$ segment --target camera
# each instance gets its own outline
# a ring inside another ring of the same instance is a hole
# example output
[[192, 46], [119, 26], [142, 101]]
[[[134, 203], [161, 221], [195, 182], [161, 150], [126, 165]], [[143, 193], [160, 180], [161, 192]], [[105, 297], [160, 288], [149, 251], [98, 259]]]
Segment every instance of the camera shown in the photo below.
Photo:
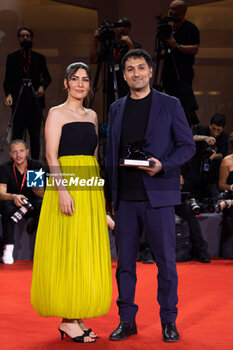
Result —
[[198, 203], [195, 198], [191, 198], [189, 199], [190, 203], [190, 206], [192, 210], [194, 213], [195, 214], [199, 214], [201, 209], [200, 205]]
[[172, 25], [168, 23], [172, 23], [173, 25], [181, 21], [181, 19], [176, 17], [163, 17], [162, 19], [162, 15], [157, 15], [156, 18], [158, 23], [157, 32], [158, 37], [160, 41], [164, 42], [171, 37], [172, 33]]
[[225, 208], [229, 208], [231, 205], [229, 201], [227, 200], [232, 200], [233, 198], [231, 190], [230, 192], [226, 190], [227, 191], [221, 192], [217, 199], [217, 202], [215, 206], [215, 212], [218, 213], [219, 213], [225, 209]]
[[117, 28], [121, 28], [127, 26], [124, 22], [116, 22], [112, 23], [106, 20], [104, 20], [100, 27], [99, 34], [100, 38], [102, 41], [106, 46], [110, 43], [114, 42], [115, 38], [115, 31], [112, 29]]
[[23, 200], [24, 205], [19, 208], [11, 217], [12, 220], [16, 223], [18, 223], [23, 217], [27, 212], [33, 210], [34, 208], [30, 202], [24, 198], [21, 198], [22, 202]]
[[203, 159], [207, 159], [212, 155], [215, 150], [216, 152], [216, 147], [212, 145], [207, 145], [207, 147], [204, 147], [202, 154]]

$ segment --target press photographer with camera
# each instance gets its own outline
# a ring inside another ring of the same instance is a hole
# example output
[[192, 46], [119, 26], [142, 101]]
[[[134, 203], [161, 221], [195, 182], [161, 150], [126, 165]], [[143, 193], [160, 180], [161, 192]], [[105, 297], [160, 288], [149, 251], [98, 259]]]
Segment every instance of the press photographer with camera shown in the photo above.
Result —
[[20, 49], [12, 53], [7, 56], [4, 86], [5, 96], [6, 94], [5, 105], [12, 108], [12, 117], [13, 129], [12, 140], [17, 139], [22, 139], [24, 134], [25, 129], [29, 129], [31, 157], [34, 159], [39, 159], [40, 149], [40, 132], [42, 117], [42, 110], [45, 106], [45, 98], [44, 94], [46, 89], [51, 82], [51, 78], [47, 68], [45, 56], [32, 50], [33, 42], [33, 32], [30, 28], [22, 27], [17, 32], [18, 41], [19, 39]]
[[166, 29], [166, 36], [162, 38], [163, 43], [159, 43], [165, 46], [165, 54], [162, 75], [162, 86], [166, 93], [179, 98], [185, 111], [186, 117], [190, 125], [198, 124], [199, 121], [195, 112], [198, 107], [192, 88], [192, 84], [194, 75], [194, 70], [193, 68], [195, 56], [198, 52], [200, 39], [199, 35], [199, 31], [196, 25], [187, 20], [185, 16], [187, 9], [187, 5], [185, 1], [179, 0], [171, 1], [169, 8], [169, 14], [172, 25], [167, 24], [162, 21], [160, 26], [163, 31]]
[[[108, 60], [111, 55], [114, 61], [113, 65], [116, 76], [116, 80], [118, 96], [119, 98], [125, 96], [129, 91], [128, 86], [123, 77], [122, 69], [121, 64], [122, 59], [127, 52], [132, 49], [141, 48], [141, 44], [134, 41], [129, 34], [131, 29], [131, 22], [125, 17], [119, 17], [112, 24], [105, 20], [101, 27], [95, 31], [94, 36], [94, 43], [91, 54], [90, 60], [92, 64], [96, 64]], [[108, 67], [107, 85], [108, 99], [108, 104], [107, 102], [108, 108], [111, 103], [115, 101], [114, 90], [114, 78], [112, 70], [112, 67]]]
[[191, 193], [192, 196], [199, 200], [203, 200], [203, 198], [213, 198], [217, 197], [219, 193], [218, 186], [219, 168], [223, 158], [228, 154], [228, 135], [224, 132], [225, 120], [225, 116], [217, 113], [212, 116], [209, 126], [200, 125], [193, 130], [194, 140], [196, 144], [196, 153], [190, 161], [183, 166], [182, 173], [185, 179], [184, 190]]
[[9, 161], [0, 165], [0, 209], [3, 232], [3, 242], [4, 246], [2, 260], [4, 264], [13, 264], [14, 236], [15, 225], [21, 220], [22, 216], [26, 215], [34, 218], [33, 222], [28, 229], [29, 233], [32, 233], [36, 228], [38, 222], [42, 200], [43, 194], [43, 188], [28, 188], [26, 184], [27, 180], [27, 170], [38, 170], [42, 168], [42, 164], [36, 160], [28, 159], [29, 149], [23, 140], [17, 139], [11, 142], [9, 154], [12, 159]]

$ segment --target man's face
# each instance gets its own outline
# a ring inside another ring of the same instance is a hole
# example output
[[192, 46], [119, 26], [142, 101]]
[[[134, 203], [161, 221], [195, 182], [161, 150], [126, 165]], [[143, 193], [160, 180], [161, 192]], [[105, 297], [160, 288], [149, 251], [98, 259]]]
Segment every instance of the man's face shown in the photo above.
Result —
[[31, 41], [32, 41], [32, 38], [30, 32], [27, 32], [29, 31], [23, 29], [23, 30], [20, 31], [19, 35], [18, 39], [19, 37], [19, 41], [20, 43], [24, 41], [24, 40]]
[[183, 18], [185, 13], [184, 14], [184, 9], [179, 0], [174, 0], [176, 1], [172, 1], [169, 7], [169, 16], [173, 17], [174, 18]]
[[28, 157], [29, 151], [25, 146], [23, 143], [17, 143], [12, 145], [11, 144], [11, 148], [9, 153], [11, 158], [12, 158], [16, 165], [20, 165], [24, 163]]
[[114, 28], [115, 32], [117, 38], [121, 38], [122, 35], [126, 35], [124, 33], [123, 21], [121, 20], [120, 20], [116, 23], [122, 23], [122, 27], [118, 27]]
[[220, 135], [223, 131], [223, 127], [221, 126], [219, 126], [215, 124], [211, 124], [209, 128], [210, 130], [210, 136], [214, 137], [215, 138], [219, 137]]
[[125, 63], [125, 67], [124, 78], [127, 83], [132, 91], [142, 91], [148, 88], [149, 86], [150, 79], [152, 76], [152, 68], [148, 66], [148, 65], [144, 57], [137, 58], [131, 57]]

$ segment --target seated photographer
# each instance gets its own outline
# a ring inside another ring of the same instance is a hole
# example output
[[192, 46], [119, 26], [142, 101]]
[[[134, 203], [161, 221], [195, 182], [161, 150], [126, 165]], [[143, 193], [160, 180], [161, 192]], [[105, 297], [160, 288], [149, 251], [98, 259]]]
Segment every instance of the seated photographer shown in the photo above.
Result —
[[[100, 63], [109, 60], [109, 56], [114, 58], [114, 67], [116, 75], [116, 79], [118, 92], [118, 97], [120, 98], [128, 94], [129, 88], [123, 77], [121, 66], [122, 59], [127, 52], [132, 49], [141, 48], [140, 44], [132, 40], [129, 34], [131, 27], [131, 22], [125, 17], [118, 17], [112, 25], [108, 22], [104, 22], [100, 28], [95, 31], [94, 36], [94, 45], [92, 49], [90, 60], [92, 64]], [[109, 70], [107, 80], [108, 86], [107, 85], [108, 96], [108, 106], [115, 101], [113, 81], [113, 75], [110, 68], [110, 72]], [[99, 50], [99, 42], [101, 46]], [[122, 26], [119, 25], [122, 23]]]
[[[175, 205], [175, 214], [187, 222], [189, 228], [190, 238], [192, 245], [191, 253], [191, 257], [196, 260], [203, 263], [210, 263], [210, 257], [208, 253], [208, 247], [206, 241], [203, 239], [199, 222], [195, 215], [196, 208], [191, 206], [189, 200], [186, 200], [186, 197], [182, 196], [182, 203], [179, 205]], [[141, 257], [143, 263], [153, 263], [154, 261], [153, 254], [149, 245], [148, 241], [145, 236], [144, 239], [141, 243]], [[182, 176], [180, 176], [180, 180], [181, 190], [183, 190], [184, 180]]]
[[221, 114], [214, 114], [211, 119], [209, 126], [200, 125], [194, 129], [194, 138], [197, 148], [196, 153], [192, 159], [182, 167], [182, 173], [185, 180], [184, 191], [190, 192], [191, 196], [201, 201], [205, 198], [216, 198], [219, 194], [218, 185], [219, 168], [223, 157], [227, 156], [228, 150], [228, 135], [224, 132], [225, 120], [225, 116]]
[[[9, 154], [12, 160], [0, 165], [0, 209], [3, 231], [3, 244], [4, 244], [2, 260], [4, 264], [13, 264], [14, 236], [15, 225], [18, 224], [12, 220], [11, 217], [20, 207], [24, 209], [26, 207], [25, 212], [29, 209], [25, 216], [31, 216], [34, 218], [33, 225], [27, 229], [31, 233], [36, 227], [38, 222], [42, 200], [43, 194], [43, 188], [31, 188], [27, 187], [27, 170], [38, 170], [42, 168], [42, 166], [40, 162], [36, 160], [27, 159], [29, 152], [28, 148], [23, 140], [17, 139], [11, 142]], [[32, 204], [33, 210], [29, 208]], [[25, 198], [27, 201], [25, 204]]]
[[[186, 220], [188, 224], [190, 233], [190, 237], [192, 245], [191, 255], [193, 259], [197, 260], [203, 263], [209, 263], [210, 261], [210, 257], [208, 253], [208, 247], [206, 242], [205, 241], [202, 236], [200, 225], [195, 215], [196, 211], [195, 207], [190, 205], [190, 201], [182, 199], [182, 203], [180, 205], [176, 205], [175, 208], [175, 214], [180, 217], [184, 220]], [[183, 177], [181, 175], [181, 179], [180, 182], [182, 191], [183, 191], [184, 181]]]

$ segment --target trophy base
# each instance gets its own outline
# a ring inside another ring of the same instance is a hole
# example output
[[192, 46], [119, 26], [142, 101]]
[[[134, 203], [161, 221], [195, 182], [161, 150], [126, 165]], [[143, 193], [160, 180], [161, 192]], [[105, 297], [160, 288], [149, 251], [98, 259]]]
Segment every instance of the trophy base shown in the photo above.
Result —
[[121, 158], [120, 161], [120, 166], [138, 166], [153, 167], [155, 163], [153, 162], [155, 161], [149, 160], [145, 160], [129, 159], [125, 159]]

